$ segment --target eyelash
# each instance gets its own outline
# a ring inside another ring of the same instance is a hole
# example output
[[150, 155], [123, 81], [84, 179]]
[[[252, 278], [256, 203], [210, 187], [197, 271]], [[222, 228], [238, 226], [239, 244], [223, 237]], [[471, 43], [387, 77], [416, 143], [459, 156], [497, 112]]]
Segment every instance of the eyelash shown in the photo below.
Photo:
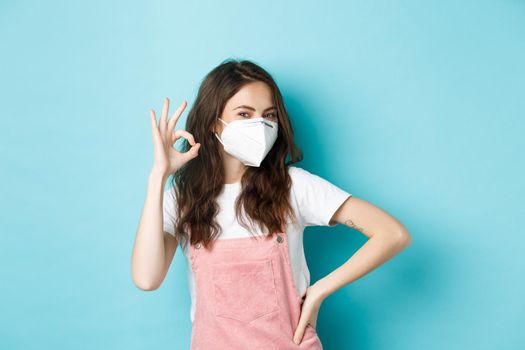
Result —
[[[265, 115], [267, 116], [272, 114], [276, 117], [277, 116], [276, 113], [272, 112]], [[242, 114], [247, 114], [247, 112], [241, 112], [238, 114], [242, 116]]]

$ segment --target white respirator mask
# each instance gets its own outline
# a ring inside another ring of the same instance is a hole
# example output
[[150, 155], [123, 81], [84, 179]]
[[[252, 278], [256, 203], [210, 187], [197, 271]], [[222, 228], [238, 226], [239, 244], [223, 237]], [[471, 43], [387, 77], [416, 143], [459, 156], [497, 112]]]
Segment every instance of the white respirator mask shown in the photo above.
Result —
[[214, 134], [223, 146], [225, 151], [238, 159], [244, 164], [248, 166], [259, 167], [261, 162], [266, 156], [276, 141], [278, 134], [278, 122], [270, 121], [262, 117], [236, 120], [227, 123], [220, 118], [221, 122], [226, 125], [221, 133], [221, 137], [215, 132]]

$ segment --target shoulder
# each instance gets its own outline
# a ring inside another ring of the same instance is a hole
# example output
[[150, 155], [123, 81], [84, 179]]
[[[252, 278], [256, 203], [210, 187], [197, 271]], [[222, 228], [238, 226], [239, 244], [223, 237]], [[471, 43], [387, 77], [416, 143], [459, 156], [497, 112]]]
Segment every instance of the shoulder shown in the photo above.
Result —
[[338, 186], [330, 181], [303, 168], [292, 166], [288, 166], [289, 174], [292, 180], [291, 192], [299, 210], [299, 214], [305, 226], [322, 225], [328, 227], [332, 216], [337, 209], [351, 194], [344, 189]]
[[292, 194], [296, 199], [300, 201], [304, 199], [309, 196], [313, 198], [317, 192], [323, 191], [326, 187], [327, 182], [322, 178], [315, 174], [303, 168], [295, 166], [289, 166], [288, 171], [292, 182], [291, 189]]
[[313, 175], [311, 172], [300, 167], [294, 166], [289, 166], [288, 168], [288, 172], [293, 182], [304, 180]]
[[295, 166], [289, 166], [288, 172], [292, 180], [293, 185], [291, 186], [295, 187], [299, 186], [299, 187], [307, 185], [320, 185], [325, 184], [326, 180], [319, 176], [303, 168]]

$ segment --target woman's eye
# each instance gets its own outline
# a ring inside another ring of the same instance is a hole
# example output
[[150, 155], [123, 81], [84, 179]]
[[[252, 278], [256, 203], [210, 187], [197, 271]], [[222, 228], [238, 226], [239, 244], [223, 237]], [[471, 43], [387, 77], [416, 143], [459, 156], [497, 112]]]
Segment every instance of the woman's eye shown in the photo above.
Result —
[[[266, 118], [278, 117], [276, 115], [276, 113], [269, 113], [264, 116]], [[250, 117], [249, 114], [250, 113], [245, 112], [241, 112], [237, 114], [240, 115], [244, 117]]]

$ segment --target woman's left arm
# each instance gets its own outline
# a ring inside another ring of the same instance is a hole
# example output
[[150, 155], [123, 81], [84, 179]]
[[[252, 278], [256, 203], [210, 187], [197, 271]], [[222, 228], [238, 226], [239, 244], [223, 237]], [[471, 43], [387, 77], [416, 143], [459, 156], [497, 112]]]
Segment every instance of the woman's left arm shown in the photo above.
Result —
[[318, 310], [323, 300], [338, 289], [363, 276], [394, 256], [410, 244], [412, 240], [408, 231], [401, 222], [380, 208], [362, 199], [352, 196], [342, 204], [332, 217], [329, 224], [340, 223], [354, 229], [371, 238], [363, 245], [342, 265], [307, 288], [306, 295], [302, 308], [301, 318], [293, 339], [302, 339], [306, 325], [311, 324], [315, 329]]
[[334, 214], [329, 224], [340, 223], [357, 230], [371, 239], [362, 246], [341, 266], [314, 284], [309, 292], [318, 294], [320, 298], [325, 298], [340, 288], [360, 278], [397, 254], [411, 243], [411, 237], [408, 231], [402, 223], [382, 209], [362, 199], [352, 196], [344, 202]]

